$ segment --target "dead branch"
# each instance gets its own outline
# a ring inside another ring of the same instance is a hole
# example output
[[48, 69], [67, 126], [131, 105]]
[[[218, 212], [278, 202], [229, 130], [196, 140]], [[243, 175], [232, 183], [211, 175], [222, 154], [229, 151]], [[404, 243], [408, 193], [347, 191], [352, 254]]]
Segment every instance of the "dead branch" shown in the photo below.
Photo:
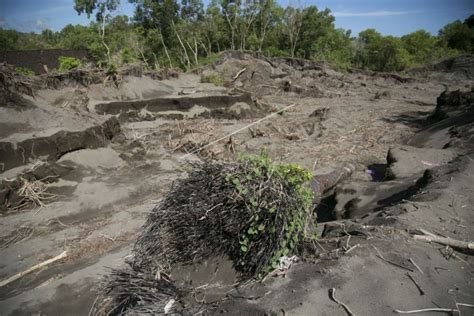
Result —
[[382, 260], [394, 266], [407, 270], [411, 272], [414, 272], [414, 270], [410, 268], [404, 266], [389, 260], [384, 257], [381, 253], [376, 247], [372, 245], [372, 247], [376, 250], [378, 254], [376, 256]]
[[0, 282], [0, 287], [2, 287], [21, 278], [22, 277], [45, 266], [62, 259], [66, 257], [67, 257], [67, 251], [63, 251], [62, 253], [55, 257], [42, 262], [38, 264], [33, 266], [26, 270], [16, 274], [9, 278]]
[[407, 311], [399, 310], [395, 310], [396, 313], [403, 314], [424, 313], [425, 312], [447, 312], [451, 313], [458, 312], [458, 310], [456, 309], [438, 308], [429, 308], [427, 309], [411, 310]]
[[425, 294], [422, 288], [421, 287], [412, 276], [408, 273], [406, 273], [406, 274], [415, 285], [419, 291], [421, 296]]
[[332, 300], [344, 308], [347, 313], [348, 316], [354, 316], [354, 314], [349, 308], [347, 305], [339, 301], [335, 298], [335, 293], [336, 289], [334, 288], [333, 288], [329, 290], [329, 296], [331, 300]]
[[233, 78], [232, 80], [233, 82], [237, 80], [242, 73], [245, 72], [247, 68], [245, 67], [239, 71]]
[[433, 242], [444, 245], [453, 247], [454, 248], [465, 250], [474, 250], [474, 242], [468, 241], [469, 242], [463, 241], [462, 241], [447, 237], [443, 237], [437, 236], [425, 230], [419, 230], [425, 235], [415, 235], [413, 236], [415, 240], [419, 240], [427, 242]]
[[414, 261], [412, 258], [407, 259], [423, 274], [425, 273], [421, 270], [421, 269]]

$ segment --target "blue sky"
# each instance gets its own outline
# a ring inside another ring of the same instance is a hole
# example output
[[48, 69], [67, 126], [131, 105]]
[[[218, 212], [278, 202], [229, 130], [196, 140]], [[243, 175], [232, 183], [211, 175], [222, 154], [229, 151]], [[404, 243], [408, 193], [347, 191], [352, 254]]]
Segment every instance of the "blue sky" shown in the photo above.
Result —
[[[436, 35], [441, 27], [457, 19], [463, 20], [474, 13], [474, 1], [470, 0], [304, 0], [278, 0], [281, 5], [285, 6], [289, 4], [296, 6], [316, 5], [319, 9], [330, 8], [336, 18], [336, 26], [346, 29], [351, 29], [354, 35], [367, 28], [374, 28], [386, 35], [395, 35], [400, 36], [419, 29], [424, 29]], [[32, 31], [39, 32], [47, 27], [57, 31], [69, 23], [76, 24], [88, 24], [89, 20], [84, 15], [78, 16], [73, 7], [73, 0], [0, 0], [0, 27], [16, 29], [20, 31]], [[131, 16], [133, 12], [133, 6], [129, 4], [127, 0], [121, 0], [121, 4], [116, 14], [125, 14]], [[209, 0], [204, 0], [205, 4]]]

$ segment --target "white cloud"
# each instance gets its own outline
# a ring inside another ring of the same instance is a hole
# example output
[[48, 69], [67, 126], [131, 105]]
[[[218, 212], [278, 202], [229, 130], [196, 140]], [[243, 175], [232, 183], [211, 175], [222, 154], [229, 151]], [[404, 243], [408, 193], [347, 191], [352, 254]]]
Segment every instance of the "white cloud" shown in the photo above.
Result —
[[415, 11], [379, 11], [359, 12], [341, 11], [332, 12], [335, 17], [380, 17], [393, 16], [397, 16], [409, 14], [416, 13]]

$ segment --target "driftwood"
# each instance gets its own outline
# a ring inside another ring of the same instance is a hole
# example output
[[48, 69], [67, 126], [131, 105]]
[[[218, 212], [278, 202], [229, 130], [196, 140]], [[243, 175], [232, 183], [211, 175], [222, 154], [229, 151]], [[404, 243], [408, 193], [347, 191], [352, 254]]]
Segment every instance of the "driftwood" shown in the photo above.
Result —
[[57, 261], [67, 257], [67, 251], [62, 252], [62, 253], [55, 257], [42, 262], [28, 269], [16, 274], [13, 276], [7, 279], [0, 282], [0, 287], [2, 287], [15, 281], [26, 275], [43, 267]]
[[419, 240], [427, 242], [433, 242], [444, 245], [451, 246], [451, 247], [463, 250], [474, 250], [474, 242], [469, 241], [467, 242], [454, 239], [447, 237], [443, 237], [437, 236], [425, 230], [421, 229], [419, 230], [425, 235], [415, 235], [413, 236], [415, 240]]

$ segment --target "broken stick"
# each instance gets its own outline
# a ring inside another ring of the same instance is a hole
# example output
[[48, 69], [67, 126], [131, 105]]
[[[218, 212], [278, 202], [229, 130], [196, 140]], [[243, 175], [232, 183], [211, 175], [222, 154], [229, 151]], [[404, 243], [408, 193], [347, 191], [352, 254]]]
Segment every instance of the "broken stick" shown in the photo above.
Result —
[[428, 312], [446, 312], [453, 313], [458, 311], [457, 309], [439, 308], [426, 308], [428, 309], [411, 310], [407, 311], [399, 310], [395, 310], [396, 313], [403, 314], [423, 313]]
[[236, 81], [241, 74], [246, 71], [246, 67], [242, 69], [234, 76], [232, 81], [234, 81], [232, 82]]
[[421, 287], [412, 276], [408, 273], [406, 273], [406, 274], [414, 284], [417, 288], [421, 296], [425, 294], [422, 288]]
[[67, 251], [62, 252], [62, 253], [55, 257], [42, 262], [36, 265], [9, 278], [0, 282], [0, 287], [2, 287], [6, 285], [19, 279], [27, 274], [39, 269], [54, 262], [62, 259], [66, 257], [67, 257]]
[[415, 240], [419, 240], [427, 242], [433, 242], [444, 245], [450, 246], [454, 248], [465, 250], [474, 250], [474, 242], [467, 242], [454, 239], [447, 237], [443, 237], [437, 236], [427, 231], [423, 230], [420, 230], [426, 235], [415, 235], [413, 236]]
[[331, 300], [332, 300], [344, 308], [348, 315], [349, 316], [354, 316], [354, 314], [349, 308], [347, 305], [339, 301], [335, 298], [335, 293], [336, 289], [334, 288], [333, 288], [329, 290], [329, 296]]

